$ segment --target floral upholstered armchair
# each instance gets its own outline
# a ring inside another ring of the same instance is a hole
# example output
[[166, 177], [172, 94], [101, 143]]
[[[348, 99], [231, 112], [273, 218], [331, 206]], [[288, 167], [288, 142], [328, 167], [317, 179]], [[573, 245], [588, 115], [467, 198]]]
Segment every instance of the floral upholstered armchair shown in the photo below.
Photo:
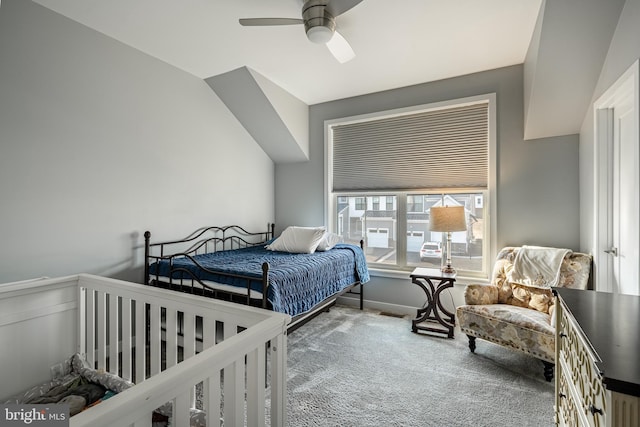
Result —
[[[469, 349], [474, 352], [476, 348], [476, 337], [529, 354], [541, 360], [544, 366], [544, 375], [548, 382], [552, 380], [555, 361], [555, 332], [553, 316], [554, 310], [554, 299], [550, 289], [527, 286], [510, 282], [508, 278], [513, 268], [515, 258], [520, 247], [505, 247], [499, 253], [496, 260], [490, 284], [471, 284], [466, 287], [464, 295], [466, 304], [457, 308], [457, 318], [461, 331], [469, 337]], [[587, 289], [591, 266], [591, 256], [583, 253], [569, 252], [562, 258], [557, 286], [578, 289]]]

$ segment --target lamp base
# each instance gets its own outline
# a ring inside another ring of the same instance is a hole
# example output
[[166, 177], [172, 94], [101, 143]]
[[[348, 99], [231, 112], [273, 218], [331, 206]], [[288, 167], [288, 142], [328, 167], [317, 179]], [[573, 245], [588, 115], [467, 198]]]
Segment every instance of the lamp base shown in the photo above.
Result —
[[455, 274], [456, 272], [456, 270], [449, 264], [446, 265], [441, 267], [441, 272], [449, 274]]

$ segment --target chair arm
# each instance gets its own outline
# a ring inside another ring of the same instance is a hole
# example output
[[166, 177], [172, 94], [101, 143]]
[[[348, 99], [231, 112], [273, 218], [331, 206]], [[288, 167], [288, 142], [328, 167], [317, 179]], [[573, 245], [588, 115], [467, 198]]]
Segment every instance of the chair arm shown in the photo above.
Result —
[[470, 284], [466, 286], [464, 293], [465, 303], [468, 305], [498, 304], [498, 287], [491, 284]]

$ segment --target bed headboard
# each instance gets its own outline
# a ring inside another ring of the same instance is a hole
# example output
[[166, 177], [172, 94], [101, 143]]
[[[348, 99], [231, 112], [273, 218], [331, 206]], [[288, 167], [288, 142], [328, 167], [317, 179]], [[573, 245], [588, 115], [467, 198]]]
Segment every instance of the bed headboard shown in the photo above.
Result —
[[148, 283], [149, 271], [149, 265], [159, 259], [178, 254], [183, 255], [195, 255], [220, 251], [236, 249], [264, 244], [274, 237], [275, 223], [267, 224], [267, 231], [251, 232], [240, 226], [236, 225], [203, 227], [196, 230], [187, 236], [181, 239], [170, 241], [151, 243], [151, 231], [144, 232], [145, 242], [145, 272], [144, 283]]

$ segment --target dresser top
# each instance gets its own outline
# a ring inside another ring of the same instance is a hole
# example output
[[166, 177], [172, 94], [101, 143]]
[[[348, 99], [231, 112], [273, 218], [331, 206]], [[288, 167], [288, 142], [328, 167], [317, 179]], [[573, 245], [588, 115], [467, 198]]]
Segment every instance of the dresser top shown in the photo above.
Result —
[[577, 322], [599, 359], [598, 367], [603, 374], [603, 382], [609, 390], [640, 397], [640, 297], [600, 292], [559, 288], [555, 288], [573, 317]]

